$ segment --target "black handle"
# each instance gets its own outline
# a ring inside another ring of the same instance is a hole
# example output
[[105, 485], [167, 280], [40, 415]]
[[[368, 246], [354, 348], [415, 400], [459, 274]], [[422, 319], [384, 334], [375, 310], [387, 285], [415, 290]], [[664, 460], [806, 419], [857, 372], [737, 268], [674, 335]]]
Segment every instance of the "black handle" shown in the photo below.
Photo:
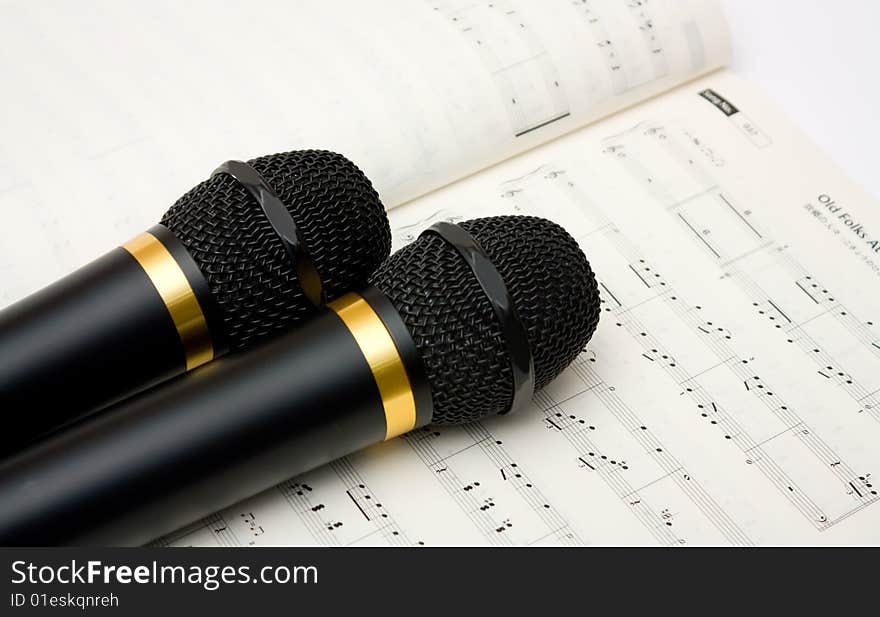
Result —
[[336, 314], [325, 307], [310, 323], [247, 353], [221, 359], [140, 396], [99, 413], [0, 465], [0, 545], [103, 544], [141, 544], [305, 471], [384, 439], [386, 427], [385, 411], [374, 377], [354, 337]]
[[0, 312], [0, 408], [9, 419], [0, 433], [0, 453], [8, 453], [21, 447], [39, 435], [76, 417], [153, 385], [185, 370], [185, 359], [180, 339], [166, 307], [147, 275], [132, 255], [122, 248], [117, 248], [64, 278]]
[[0, 434], [0, 455], [9, 455], [41, 436], [87, 414], [138, 393], [227, 352], [222, 319], [207, 282], [182, 243], [167, 229], [158, 225], [57, 282], [0, 312], [0, 409], [16, 418]]

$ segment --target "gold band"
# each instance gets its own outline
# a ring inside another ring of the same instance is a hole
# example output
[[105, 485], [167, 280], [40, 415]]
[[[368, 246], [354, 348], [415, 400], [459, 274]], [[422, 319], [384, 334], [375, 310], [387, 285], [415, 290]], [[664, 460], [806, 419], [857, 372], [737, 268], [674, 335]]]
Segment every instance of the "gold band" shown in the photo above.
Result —
[[190, 370], [214, 359], [213, 344], [205, 318], [197, 298], [183, 271], [167, 248], [152, 234], [145, 232], [122, 245], [139, 263], [153, 284], [168, 310], [182, 342], [186, 361], [186, 370]]
[[355, 293], [349, 293], [327, 304], [329, 308], [336, 312], [348, 328], [361, 350], [371, 370], [381, 396], [386, 418], [386, 441], [411, 430], [416, 426], [416, 405], [409, 378], [397, 348], [386, 326], [367, 301]]

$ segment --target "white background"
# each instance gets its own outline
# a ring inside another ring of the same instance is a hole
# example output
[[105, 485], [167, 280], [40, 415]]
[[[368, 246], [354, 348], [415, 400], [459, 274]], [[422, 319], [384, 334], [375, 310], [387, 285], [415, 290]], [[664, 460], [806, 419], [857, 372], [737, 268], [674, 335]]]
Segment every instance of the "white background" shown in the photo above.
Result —
[[880, 0], [721, 0], [731, 28], [734, 56], [732, 68], [755, 83], [783, 109], [797, 125], [858, 183], [874, 195], [880, 197], [880, 120]]

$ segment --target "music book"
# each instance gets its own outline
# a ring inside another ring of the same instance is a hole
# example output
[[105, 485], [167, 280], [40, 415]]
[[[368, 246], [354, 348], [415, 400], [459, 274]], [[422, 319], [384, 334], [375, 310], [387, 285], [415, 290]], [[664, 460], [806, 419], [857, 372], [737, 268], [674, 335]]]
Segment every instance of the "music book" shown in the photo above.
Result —
[[224, 160], [300, 148], [336, 149], [356, 162], [373, 181], [389, 211], [397, 249], [435, 221], [514, 213], [548, 216], [578, 239], [600, 280], [603, 313], [596, 335], [579, 359], [523, 412], [458, 427], [430, 426], [297, 477], [156, 542], [163, 545], [468, 545], [647, 544], [656, 546], [880, 543], [880, 209], [759, 92], [729, 69], [729, 34], [717, 2], [690, 0], [420, 0], [259, 3], [169, 2], [46, 5], [14, 0], [0, 5], [3, 39], [0, 60], [6, 83], [0, 152], [0, 304], [7, 304], [65, 274], [157, 221], [170, 204]]

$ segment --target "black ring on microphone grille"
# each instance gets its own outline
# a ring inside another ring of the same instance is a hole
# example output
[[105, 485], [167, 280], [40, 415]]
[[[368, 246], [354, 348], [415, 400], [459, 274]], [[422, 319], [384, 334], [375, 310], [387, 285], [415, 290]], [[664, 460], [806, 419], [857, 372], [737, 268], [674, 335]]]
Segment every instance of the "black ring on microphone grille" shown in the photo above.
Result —
[[324, 304], [325, 298], [322, 279], [308, 253], [301, 233], [290, 213], [269, 184], [255, 168], [248, 164], [237, 160], [230, 160], [223, 163], [212, 172], [212, 177], [222, 173], [229, 175], [247, 190], [259, 204], [271, 226], [282, 243], [291, 261], [304, 294], [314, 305]]
[[187, 279], [203, 312], [214, 349], [214, 358], [226, 354], [229, 350], [228, 338], [225, 332], [222, 315], [220, 309], [207, 281], [197, 264], [181, 241], [167, 228], [158, 223], [147, 231], [158, 239], [166, 248], [175, 260]]
[[422, 233], [435, 233], [458, 251], [470, 267], [495, 312], [510, 355], [513, 380], [513, 394], [511, 408], [504, 413], [517, 410], [528, 404], [534, 394], [534, 362], [530, 349], [526, 331], [517, 313], [511, 296], [500, 274], [476, 239], [459, 225], [446, 222], [437, 222]]
[[387, 297], [380, 290], [372, 285], [358, 293], [373, 309], [385, 325], [397, 349], [410, 382], [416, 407], [416, 421], [414, 429], [429, 424], [433, 416], [433, 402], [431, 390], [425, 371], [423, 362], [412, 336], [398, 311]]

